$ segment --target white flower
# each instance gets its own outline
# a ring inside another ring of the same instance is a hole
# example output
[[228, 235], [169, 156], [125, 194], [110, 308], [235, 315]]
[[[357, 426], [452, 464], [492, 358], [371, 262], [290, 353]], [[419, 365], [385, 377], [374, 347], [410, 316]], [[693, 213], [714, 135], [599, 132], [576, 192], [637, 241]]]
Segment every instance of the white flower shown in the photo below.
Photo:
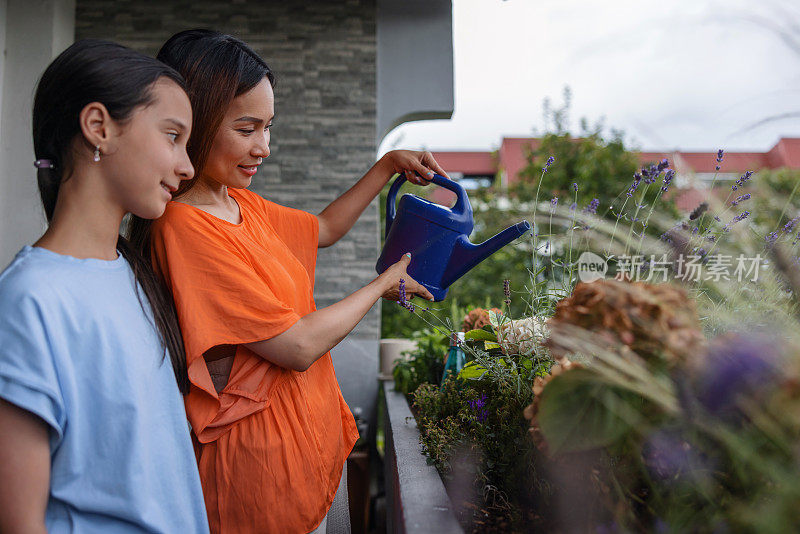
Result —
[[513, 352], [521, 354], [527, 354], [533, 352], [536, 346], [540, 344], [548, 335], [544, 319], [534, 316], [516, 320], [507, 320], [497, 328], [497, 332], [498, 342], [505, 352]]

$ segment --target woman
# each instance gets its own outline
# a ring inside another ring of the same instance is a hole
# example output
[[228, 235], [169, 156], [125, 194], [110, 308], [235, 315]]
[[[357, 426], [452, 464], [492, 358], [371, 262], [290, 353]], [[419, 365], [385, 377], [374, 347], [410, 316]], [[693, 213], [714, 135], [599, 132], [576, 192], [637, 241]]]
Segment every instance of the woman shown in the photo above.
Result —
[[35, 244], [23, 248], [0, 276], [0, 532], [208, 532], [208, 527], [179, 386], [187, 389], [184, 353], [174, 309], [167, 293], [160, 287], [150, 266], [117, 232], [127, 211], [146, 218], [160, 217], [173, 191], [194, 172], [184, 148], [191, 128], [191, 108], [178, 73], [157, 61], [110, 42], [85, 40], [74, 43], [49, 65], [37, 86], [33, 114], [33, 136], [39, 189], [49, 227]]
[[[429, 154], [395, 150], [380, 160], [358, 183], [318, 215], [277, 205], [247, 190], [260, 162], [269, 155], [269, 131], [274, 115], [273, 74], [261, 58], [238, 39], [211, 31], [193, 30], [174, 35], [162, 48], [158, 57], [185, 76], [195, 119], [188, 150], [196, 171], [195, 180], [184, 185], [152, 228], [152, 253], [156, 267], [173, 293], [187, 350], [190, 392], [186, 399], [187, 412], [196, 438], [199, 464], [211, 531], [236, 533], [325, 531], [325, 518], [343, 478], [343, 466], [358, 434], [335, 378], [329, 350], [345, 337], [381, 296], [397, 300], [399, 279], [405, 279], [407, 294], [433, 298], [427, 290], [406, 275], [408, 256], [367, 285], [341, 301], [317, 311], [314, 303], [313, 286], [317, 248], [330, 246], [343, 236], [394, 173], [407, 171], [414, 183], [427, 183], [413, 174], [444, 173]], [[144, 243], [147, 231], [139, 224], [134, 233], [135, 242]]]

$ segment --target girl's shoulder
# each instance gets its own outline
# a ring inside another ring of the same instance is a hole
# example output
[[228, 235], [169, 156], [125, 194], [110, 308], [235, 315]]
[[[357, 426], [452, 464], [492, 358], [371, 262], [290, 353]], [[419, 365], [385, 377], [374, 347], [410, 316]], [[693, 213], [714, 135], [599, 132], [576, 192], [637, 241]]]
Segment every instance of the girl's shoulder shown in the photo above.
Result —
[[109, 277], [98, 278], [98, 274], [105, 273], [114, 278], [131, 273], [126, 261], [121, 255], [115, 260], [81, 259], [59, 254], [39, 247], [25, 246], [18, 253], [12, 261], [0, 274], [0, 307], [4, 308], [12, 302], [29, 299], [46, 302], [58, 299], [61, 293], [59, 288], [90, 287], [94, 283]]

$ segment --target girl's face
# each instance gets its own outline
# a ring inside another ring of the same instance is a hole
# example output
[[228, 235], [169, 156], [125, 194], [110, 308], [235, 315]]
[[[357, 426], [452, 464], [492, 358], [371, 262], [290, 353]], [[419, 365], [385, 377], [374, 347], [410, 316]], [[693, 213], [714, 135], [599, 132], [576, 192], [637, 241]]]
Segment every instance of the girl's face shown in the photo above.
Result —
[[152, 102], [135, 110], [121, 127], [108, 155], [101, 155], [101, 163], [107, 170], [109, 193], [112, 199], [126, 211], [147, 219], [160, 217], [180, 182], [193, 176], [194, 170], [186, 152], [186, 144], [191, 128], [192, 116], [190, 102], [185, 92], [172, 80], [160, 79], [152, 87]]
[[274, 116], [274, 94], [268, 78], [263, 78], [259, 84], [249, 91], [235, 98], [229, 107], [215, 137], [201, 178], [237, 189], [247, 188], [263, 159], [269, 156], [270, 127]]

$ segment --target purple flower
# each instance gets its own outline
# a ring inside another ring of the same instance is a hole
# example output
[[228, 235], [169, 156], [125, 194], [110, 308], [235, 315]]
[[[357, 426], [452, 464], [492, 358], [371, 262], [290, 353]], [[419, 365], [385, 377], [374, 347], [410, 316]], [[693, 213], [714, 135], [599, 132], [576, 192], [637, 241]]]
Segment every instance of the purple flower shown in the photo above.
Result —
[[469, 400], [468, 403], [470, 407], [475, 414], [476, 418], [478, 422], [485, 422], [488, 416], [488, 411], [486, 407], [487, 396], [483, 393], [481, 397], [476, 400]]
[[555, 159], [552, 155], [550, 156], [549, 156], [544, 167], [542, 168], [542, 172], [544, 173], [548, 172], [550, 166], [554, 163]]
[[551, 200], [551, 208], [555, 208], [557, 206], [558, 202], [558, 197], [553, 197]]
[[414, 313], [415, 309], [415, 305], [410, 302], [406, 297], [406, 291], [405, 280], [401, 278], [399, 282], [399, 295], [398, 304], [406, 309], [412, 313]]
[[652, 476], [666, 483], [678, 481], [686, 474], [692, 470], [693, 466], [700, 464], [698, 456], [690, 444], [681, 437], [676, 431], [658, 430], [648, 437], [642, 448], [642, 454], [645, 464]]
[[745, 211], [737, 215], [727, 224], [723, 227], [723, 231], [728, 231], [730, 226], [746, 218], [750, 215], [749, 211], [745, 210]]
[[585, 213], [596, 214], [600, 203], [598, 198], [596, 198], [591, 201], [587, 207], [583, 210]]
[[577, 192], [578, 190], [578, 184], [574, 182], [573, 181], [572, 186], [573, 192]]
[[721, 169], [721, 164], [723, 160], [724, 152], [721, 148], [720, 150], [719, 148], [716, 160], [716, 165], [715, 170], [718, 171]]
[[753, 171], [748, 170], [734, 183], [736, 184], [732, 186], [732, 190], [735, 191], [740, 187], [744, 186], [747, 181], [749, 181], [749, 180], [753, 173]]
[[665, 174], [663, 180], [662, 192], [667, 192], [670, 184], [673, 178], [674, 178], [675, 172], [674, 170], [670, 169]]
[[668, 159], [665, 158], [660, 161], [657, 168], [660, 173], [662, 171], [669, 167], [669, 164]]
[[784, 224], [783, 231], [785, 233], [790, 233], [797, 222], [799, 219], [800, 221], [800, 216], [799, 216], [789, 220], [785, 226]]
[[701, 370], [696, 381], [697, 399], [708, 413], [727, 419], [739, 417], [738, 405], [745, 399], [758, 405], [762, 404], [766, 396], [779, 382], [781, 378], [780, 361], [783, 348], [775, 337], [765, 333], [745, 334], [736, 333], [717, 337], [711, 344], [705, 361], [705, 368]]
[[731, 206], [736, 206], [741, 202], [742, 202], [751, 198], [751, 193], [746, 193], [748, 194], [738, 196], [736, 199], [731, 202]]
[[642, 173], [638, 172], [634, 174], [634, 179], [627, 193], [627, 197], [632, 197], [639, 185], [643, 177], [646, 176], [647, 172], [644, 168], [641, 172]]
[[779, 232], [777, 231], [773, 231], [766, 236], [765, 239], [768, 243], [774, 243], [776, 242], [779, 236]]
[[504, 279], [503, 283], [503, 287], [505, 298], [505, 302], [507, 306], [510, 306], [511, 302], [511, 298], [510, 281], [509, 279]]
[[570, 211], [575, 211], [577, 207], [577, 203], [573, 202], [569, 207]]

